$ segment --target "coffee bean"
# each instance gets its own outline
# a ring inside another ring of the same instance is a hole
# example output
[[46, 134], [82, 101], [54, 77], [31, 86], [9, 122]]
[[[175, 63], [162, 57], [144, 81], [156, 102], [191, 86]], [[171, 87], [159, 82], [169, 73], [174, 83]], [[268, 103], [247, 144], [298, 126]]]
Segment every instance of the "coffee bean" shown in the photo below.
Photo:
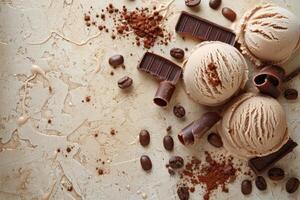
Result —
[[188, 187], [180, 187], [177, 189], [177, 193], [180, 200], [188, 200], [189, 198], [189, 191]]
[[183, 118], [184, 117], [186, 113], [184, 107], [180, 105], [177, 105], [173, 107], [173, 112], [175, 116], [179, 118]]
[[174, 147], [174, 141], [172, 137], [168, 135], [169, 136], [165, 136], [163, 139], [163, 144], [165, 149], [169, 151], [172, 151]]
[[252, 182], [249, 180], [243, 180], [241, 186], [241, 192], [245, 195], [247, 195], [251, 193], [252, 191]]
[[199, 5], [201, 1], [202, 0], [185, 0], [185, 5], [189, 7], [194, 7]]
[[222, 9], [222, 13], [224, 17], [233, 22], [234, 20], [235, 22], [236, 17], [236, 13], [231, 9], [227, 7], [225, 7]]
[[184, 165], [184, 161], [182, 157], [178, 156], [172, 156], [169, 160], [169, 166], [174, 169], [178, 169], [183, 167]]
[[139, 141], [142, 146], [147, 146], [150, 142], [150, 135], [148, 131], [146, 130], [141, 130], [139, 136]]
[[271, 168], [268, 172], [268, 175], [271, 180], [277, 180], [275, 181], [280, 180], [282, 180], [283, 179], [285, 175], [284, 171], [280, 168], [276, 167]]
[[284, 93], [285, 98], [289, 100], [294, 100], [298, 98], [298, 91], [294, 89], [286, 89]]
[[221, 4], [221, 0], [210, 0], [209, 2], [209, 6], [213, 9], [218, 9]]
[[142, 155], [140, 159], [140, 163], [142, 167], [145, 171], [147, 171], [152, 169], [152, 163], [150, 158], [146, 155]]
[[287, 181], [286, 186], [286, 190], [288, 193], [292, 193], [296, 192], [299, 186], [299, 179], [292, 177], [294, 178], [291, 178]]
[[118, 84], [119, 88], [124, 89], [125, 89], [131, 86], [133, 82], [133, 81], [130, 77], [126, 76], [122, 77], [124, 78], [119, 79]]
[[172, 48], [170, 51], [170, 55], [175, 58], [178, 59], [183, 59], [185, 54], [183, 49], [177, 48]]
[[207, 139], [210, 144], [218, 148], [222, 147], [223, 145], [222, 139], [221, 138], [218, 134], [214, 133], [212, 133], [208, 135]]
[[255, 181], [256, 187], [260, 190], [266, 190], [267, 188], [267, 184], [264, 178], [265, 177], [259, 176], [257, 176]]
[[119, 55], [115, 55], [109, 58], [109, 64], [114, 67], [117, 67], [123, 64], [124, 62], [124, 58], [123, 56], [118, 54]]

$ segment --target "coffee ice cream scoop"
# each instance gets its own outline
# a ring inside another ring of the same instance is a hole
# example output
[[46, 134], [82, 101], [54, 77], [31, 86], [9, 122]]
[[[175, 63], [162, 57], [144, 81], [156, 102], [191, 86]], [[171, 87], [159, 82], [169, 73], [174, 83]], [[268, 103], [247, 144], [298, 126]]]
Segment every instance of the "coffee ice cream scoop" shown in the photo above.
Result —
[[281, 64], [288, 60], [293, 53], [299, 48], [300, 42], [300, 19], [287, 9], [278, 6], [266, 4], [268, 5], [264, 5], [258, 6], [246, 13], [242, 18], [237, 33], [238, 37], [238, 41], [241, 45], [242, 53], [249, 57], [251, 61], [252, 61], [258, 66], [265, 64]]
[[248, 159], [248, 158], [259, 157], [267, 155], [277, 151], [287, 142], [289, 138], [287, 129], [287, 125], [285, 113], [282, 107], [277, 100], [271, 97], [252, 93], [247, 93], [236, 98], [224, 113], [223, 118], [218, 128], [224, 144], [224, 147], [230, 152], [238, 156], [238, 157]]
[[220, 105], [227, 101], [242, 88], [244, 87], [248, 79], [248, 67], [244, 58], [238, 50], [232, 46], [221, 42], [204, 42], [199, 44], [190, 56], [185, 64], [183, 76], [186, 93], [196, 102], [203, 105], [212, 106]]

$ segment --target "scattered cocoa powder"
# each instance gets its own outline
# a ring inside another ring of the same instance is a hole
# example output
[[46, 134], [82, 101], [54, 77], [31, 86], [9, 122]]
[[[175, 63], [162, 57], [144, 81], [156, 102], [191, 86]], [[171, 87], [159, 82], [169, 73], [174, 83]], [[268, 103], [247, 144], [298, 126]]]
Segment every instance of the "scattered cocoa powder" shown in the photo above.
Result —
[[233, 157], [226, 158], [222, 158], [218, 161], [212, 158], [211, 154], [209, 152], [205, 152], [206, 157], [205, 162], [201, 162], [198, 158], [192, 157], [189, 162], [186, 163], [184, 170], [180, 172], [180, 182], [182, 182], [177, 185], [179, 186], [183, 184], [189, 185], [190, 189], [190, 193], [195, 191], [195, 186], [200, 185], [204, 186], [205, 192], [203, 199], [205, 200], [209, 200], [211, 195], [213, 191], [221, 187], [223, 192], [228, 192], [227, 184], [235, 180], [237, 171], [232, 162]]
[[207, 74], [209, 82], [213, 87], [215, 87], [219, 85], [221, 85], [221, 79], [220, 81], [219, 76], [217, 70], [216, 71], [217, 67], [212, 63], [210, 63], [207, 68], [205, 72]]

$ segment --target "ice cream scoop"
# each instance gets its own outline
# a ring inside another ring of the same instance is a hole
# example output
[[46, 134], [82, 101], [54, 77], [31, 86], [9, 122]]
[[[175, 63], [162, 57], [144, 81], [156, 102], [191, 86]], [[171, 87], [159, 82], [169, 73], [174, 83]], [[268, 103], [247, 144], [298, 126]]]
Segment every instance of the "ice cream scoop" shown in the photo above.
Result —
[[267, 5], [258, 6], [245, 13], [241, 20], [240, 25], [237, 31], [238, 41], [241, 45], [242, 53], [249, 57], [250, 60], [258, 66], [265, 64], [281, 64], [287, 61], [294, 52], [299, 48], [300, 42], [300, 22], [299, 18], [287, 9], [278, 6], [266, 4]]
[[183, 78], [186, 92], [194, 101], [200, 104], [210, 106], [214, 106], [222, 104], [227, 101], [242, 88], [244, 87], [248, 79], [248, 66], [243, 56], [237, 49], [230, 45], [220, 42], [206, 42], [200, 43], [190, 56], [186, 62], [184, 68]]
[[238, 157], [247, 159], [255, 157], [259, 157], [267, 155], [277, 151], [287, 142], [289, 138], [285, 113], [283, 108], [275, 98], [252, 93], [247, 93], [236, 98], [233, 102], [225, 111], [221, 122], [218, 127], [221, 136], [225, 147], [229, 152], [238, 156]]

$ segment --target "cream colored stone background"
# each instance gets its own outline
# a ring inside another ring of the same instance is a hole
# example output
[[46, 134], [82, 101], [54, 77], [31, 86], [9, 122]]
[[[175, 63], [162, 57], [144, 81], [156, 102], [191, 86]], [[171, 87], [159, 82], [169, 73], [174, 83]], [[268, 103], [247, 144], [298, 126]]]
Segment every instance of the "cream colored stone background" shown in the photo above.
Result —
[[[94, 10], [99, 10], [110, 2], [120, 7], [124, 4], [133, 9], [137, 6], [152, 6], [167, 3], [167, 1], [139, 0], [132, 1], [128, 0], [92, 0], [86, 1], [72, 0], [0, 0], [0, 139], [0, 200], [52, 199], [88, 199], [140, 199], [144, 198], [156, 200], [178, 199], [175, 186], [179, 177], [170, 177], [164, 166], [170, 155], [194, 156], [203, 157], [203, 149], [222, 153], [226, 151], [213, 148], [204, 139], [191, 148], [181, 146], [176, 138], [177, 132], [191, 121], [199, 117], [206, 109], [188, 99], [180, 83], [168, 108], [162, 109], [152, 104], [152, 99], [158, 84], [154, 79], [137, 71], [136, 67], [145, 50], [130, 44], [134, 38], [112, 41], [111, 34], [104, 33], [82, 46], [72, 44], [55, 35], [42, 45], [29, 44], [42, 41], [55, 31], [74, 41], [83, 41], [97, 33], [96, 29], [87, 30], [83, 20], [83, 14], [93, 6]], [[166, 25], [172, 34], [172, 42], [168, 47], [157, 46], [151, 50], [167, 57], [171, 47], [193, 48], [196, 42], [189, 39], [182, 41], [174, 32], [174, 26], [181, 10], [186, 10], [228, 27], [232, 24], [222, 17], [220, 10], [214, 11], [208, 7], [208, 1], [202, 0], [199, 11], [192, 11], [185, 7], [183, 0], [176, 0], [172, 5]], [[230, 193], [214, 193], [211, 199], [257, 199], [264, 200], [300, 199], [300, 191], [292, 195], [286, 193], [284, 187], [285, 180], [276, 184], [268, 181], [268, 192], [259, 192], [254, 186], [253, 193], [247, 198], [240, 193], [240, 183], [244, 176], [239, 176], [236, 182], [229, 186]], [[18, 126], [16, 121], [22, 114], [21, 104], [24, 93], [23, 83], [31, 74], [31, 64], [38, 64], [44, 71], [54, 92], [48, 93], [48, 82], [39, 75], [29, 85], [25, 102], [30, 118], [23, 126]], [[290, 101], [279, 99], [286, 109], [291, 137], [300, 143], [299, 131], [300, 127], [300, 100]], [[300, 176], [300, 147], [277, 164], [286, 170], [287, 176]], [[223, 6], [228, 6], [235, 10], [239, 17], [249, 8], [261, 1], [255, 0], [223, 0]], [[108, 58], [115, 53], [124, 54], [126, 69], [115, 69], [115, 76], [110, 76], [111, 68], [107, 63]], [[162, 139], [169, 124], [174, 128], [172, 134], [175, 140], [175, 150], [171, 153], [166, 152], [162, 145]], [[130, 75], [134, 81], [133, 89], [128, 92], [121, 91], [115, 82], [124, 75]], [[136, 142], [137, 134], [144, 128], [151, 132], [151, 145], [145, 149]], [[278, 0], [275, 2], [288, 8], [300, 17], [300, 5], [298, 0]], [[140, 167], [139, 158], [144, 153], [152, 158], [153, 168], [151, 173], [145, 173]], [[172, 113], [172, 106], [178, 103], [182, 104], [187, 110], [186, 120], [178, 120]], [[298, 53], [285, 67], [288, 72], [300, 65], [300, 54]], [[300, 76], [287, 85], [300, 90]], [[201, 199], [202, 190], [198, 188], [190, 199]], [[105, 174], [101, 176], [97, 174], [96, 167], [104, 168]], [[118, 130], [115, 136], [110, 135], [111, 128]], [[92, 101], [82, 103], [86, 96], [90, 96]], [[74, 189], [71, 193], [66, 190], [71, 184]], [[96, 74], [97, 61], [99, 61], [100, 71]], [[70, 153], [65, 152], [67, 147], [73, 148]], [[99, 158], [106, 163], [97, 162]], [[51, 124], [47, 123], [48, 119], [52, 120]], [[93, 137], [97, 132], [98, 138]], [[57, 153], [59, 147], [61, 152]]]

